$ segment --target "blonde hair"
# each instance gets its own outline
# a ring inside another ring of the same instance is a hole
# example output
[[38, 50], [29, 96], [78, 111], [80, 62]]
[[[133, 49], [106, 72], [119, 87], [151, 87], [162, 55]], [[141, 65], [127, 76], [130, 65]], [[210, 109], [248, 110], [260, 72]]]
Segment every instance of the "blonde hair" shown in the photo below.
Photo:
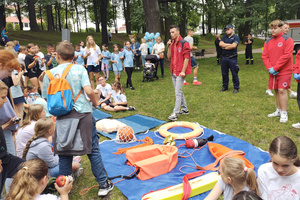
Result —
[[11, 184], [9, 192], [5, 199], [6, 200], [33, 200], [36, 194], [38, 194], [38, 189], [40, 186], [40, 182], [48, 173], [48, 167], [46, 163], [42, 160], [40, 159], [31, 159], [21, 164], [19, 168], [19, 171], [14, 175], [12, 184]]
[[89, 35], [88, 37], [87, 35], [86, 42], [86, 47], [88, 51], [90, 48], [94, 48], [92, 49], [96, 50], [96, 45], [95, 40], [94, 42], [91, 46], [88, 41], [91, 37], [93, 40], [94, 40], [93, 36]]
[[18, 70], [20, 67], [20, 65], [15, 56], [11, 51], [7, 50], [0, 50], [0, 61], [2, 68], [2, 69], [6, 69], [10, 68]]
[[272, 21], [269, 25], [271, 27], [282, 27], [283, 23], [281, 20], [276, 20]]
[[230, 157], [226, 157], [221, 161], [221, 165], [220, 167], [223, 174], [227, 177], [229, 177], [234, 181], [241, 184], [246, 182], [246, 184], [249, 188], [251, 190], [255, 192], [255, 193], [259, 195], [258, 186], [256, 179], [255, 171], [251, 169], [246, 167], [243, 160], [239, 158]]
[[146, 40], [143, 38], [141, 39], [142, 43], [146, 43]]
[[35, 134], [34, 135], [27, 143], [25, 148], [23, 152], [23, 159], [26, 159], [26, 156], [28, 152], [30, 145], [33, 141], [39, 138], [43, 137], [47, 134], [49, 130], [54, 129], [54, 120], [53, 122], [52, 118], [41, 118], [43, 119], [39, 119], [36, 123], [34, 129]]
[[116, 86], [117, 90], [119, 90], [121, 94], [125, 94], [123, 87], [119, 81], [114, 81], [112, 85]]
[[28, 112], [20, 128], [23, 128], [30, 124], [32, 120], [37, 121], [40, 119], [40, 115], [41, 113], [44, 109], [43, 105], [39, 104], [31, 104], [28, 109]]

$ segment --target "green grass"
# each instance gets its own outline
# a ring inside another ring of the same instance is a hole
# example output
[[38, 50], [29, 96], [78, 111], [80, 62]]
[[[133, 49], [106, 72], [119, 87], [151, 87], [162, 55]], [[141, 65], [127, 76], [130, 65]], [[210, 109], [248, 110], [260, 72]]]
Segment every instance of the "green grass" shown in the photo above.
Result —
[[[266, 95], [265, 91], [268, 85], [268, 74], [261, 59], [261, 54], [254, 54], [254, 65], [244, 65], [245, 61], [244, 55], [239, 55], [239, 62], [240, 93], [233, 95], [233, 89], [231, 77], [230, 79], [229, 91], [221, 93], [222, 81], [220, 66], [216, 64], [216, 58], [209, 58], [198, 60], [199, 66], [198, 80], [203, 82], [203, 85], [199, 86], [188, 85], [183, 87], [184, 93], [190, 113], [189, 115], [179, 116], [178, 120], [183, 121], [197, 122], [209, 128], [237, 137], [265, 150], [267, 150], [270, 143], [276, 136], [285, 135], [293, 139], [299, 147], [300, 143], [300, 131], [290, 126], [300, 120], [296, 99], [289, 99], [288, 111], [289, 117], [289, 121], [285, 124], [279, 123], [279, 118], [268, 118], [267, 114], [274, 112], [276, 108], [275, 103], [275, 98]], [[175, 104], [174, 90], [171, 79], [169, 63], [165, 63], [165, 78], [161, 78], [152, 82], [141, 82], [142, 78], [142, 71], [134, 71], [133, 76], [133, 84], [136, 89], [135, 91], [125, 90], [128, 102], [128, 104], [136, 107], [136, 111], [132, 112], [126, 112], [110, 113], [115, 118], [120, 118], [136, 114], [140, 114], [153, 117], [164, 120], [171, 114]], [[73, 189], [70, 194], [70, 199], [74, 200], [85, 199], [99, 199], [97, 196], [97, 188], [93, 188], [86, 195], [82, 196], [77, 193], [82, 190], [97, 184], [92, 174], [88, 158], [85, 155], [82, 160], [82, 166], [85, 170], [81, 178], [75, 181], [73, 185]], [[57, 43], [60, 39], [60, 33], [52, 33], [44, 32], [40, 33], [24, 32], [10, 32], [11, 39], [20, 39], [21, 44], [32, 42], [45, 46], [48, 42]], [[126, 199], [116, 187], [107, 197], [101, 199], [121, 200]], [[75, 43], [86, 38], [87, 33], [71, 33], [71, 42]], [[127, 39], [125, 34], [117, 37], [113, 37], [113, 41], [120, 44]], [[121, 76], [121, 83], [124, 85], [126, 81], [126, 75], [124, 71]], [[255, 42], [254, 47], [262, 48], [263, 41]], [[292, 80], [291, 87], [293, 91], [297, 90], [296, 82]], [[100, 34], [95, 34], [96, 43], [101, 44], [100, 38]], [[187, 75], [186, 80], [191, 84], [193, 79], [192, 75]], [[108, 83], [113, 83], [113, 74], [111, 71]], [[207, 44], [214, 48], [213, 42], [207, 42]], [[106, 140], [106, 137], [100, 137], [100, 141]], [[244, 45], [239, 45], [242, 51]], [[158, 73], [160, 76], [160, 69]]]

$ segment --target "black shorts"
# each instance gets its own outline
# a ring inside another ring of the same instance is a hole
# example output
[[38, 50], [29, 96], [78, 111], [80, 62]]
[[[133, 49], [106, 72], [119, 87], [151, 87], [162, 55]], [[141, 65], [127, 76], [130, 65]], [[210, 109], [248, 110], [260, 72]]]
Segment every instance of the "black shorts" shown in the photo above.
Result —
[[33, 71], [35, 72], [29, 71], [28, 73], [28, 77], [29, 79], [33, 78], [37, 78], [41, 75], [42, 71]]
[[107, 105], [109, 105], [111, 103], [110, 100], [107, 100], [103, 102], [100, 104], [100, 108], [101, 106], [101, 105], [105, 103]]
[[[127, 107], [127, 103], [126, 105], [117, 105], [120, 106]], [[116, 106], [110, 105], [109, 106], [113, 108]]]

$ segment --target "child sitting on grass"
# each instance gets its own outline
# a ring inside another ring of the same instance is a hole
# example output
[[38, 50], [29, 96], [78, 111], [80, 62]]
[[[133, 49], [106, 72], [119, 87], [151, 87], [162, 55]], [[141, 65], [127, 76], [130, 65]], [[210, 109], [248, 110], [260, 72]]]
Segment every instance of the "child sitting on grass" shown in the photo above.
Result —
[[68, 194], [72, 187], [73, 181], [70, 181], [69, 177], [66, 178], [66, 182], [64, 186], [60, 187], [55, 183], [54, 184], [56, 189], [60, 195], [60, 198], [52, 194], [46, 194], [40, 195], [47, 186], [48, 178], [48, 166], [43, 160], [39, 159], [34, 159], [24, 162], [20, 167], [20, 169], [14, 177], [8, 194], [5, 200], [64, 200], [69, 200]]
[[112, 85], [113, 90], [112, 92], [112, 96], [113, 100], [111, 104], [104, 107], [105, 110], [110, 111], [127, 111], [125, 110], [133, 111], [136, 109], [132, 106], [127, 107], [127, 100], [124, 91], [123, 87], [120, 82], [116, 81], [114, 81]]

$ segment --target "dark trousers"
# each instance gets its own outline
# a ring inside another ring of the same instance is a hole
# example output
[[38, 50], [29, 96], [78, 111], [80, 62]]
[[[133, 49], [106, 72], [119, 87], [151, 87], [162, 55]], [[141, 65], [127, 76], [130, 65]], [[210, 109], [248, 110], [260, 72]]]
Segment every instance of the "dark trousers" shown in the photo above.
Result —
[[158, 59], [160, 60], [156, 63], [156, 72], [158, 72], [158, 62], [160, 63], [161, 73], [162, 76], [164, 76], [164, 58], [162, 59]]
[[135, 56], [135, 64], [138, 69], [140, 66], [140, 55], [136, 56], [135, 54], [134, 58]]
[[130, 86], [131, 87], [132, 87], [132, 83], [131, 78], [133, 70], [133, 67], [125, 67], [125, 70], [127, 74], [127, 78], [126, 87]]
[[7, 178], [11, 178], [17, 173], [19, 169], [18, 168], [21, 163], [25, 162], [26, 161], [18, 157], [14, 156], [10, 154], [8, 156], [10, 157], [9, 162], [4, 164], [2, 164], [3, 170], [0, 174], [0, 194], [2, 193], [3, 187]]
[[221, 69], [222, 73], [223, 84], [223, 88], [228, 88], [229, 78], [229, 68], [230, 70], [232, 75], [232, 79], [233, 83], [235, 89], [239, 89], [239, 76], [238, 78], [239, 67], [237, 63], [237, 57], [230, 58], [228, 57], [222, 57]]
[[300, 112], [300, 83], [298, 83], [297, 88], [297, 101], [299, 110]]
[[246, 59], [249, 59], [247, 60], [251, 59], [252, 61], [253, 57], [252, 52], [252, 48], [246, 48], [245, 51], [245, 55]]

